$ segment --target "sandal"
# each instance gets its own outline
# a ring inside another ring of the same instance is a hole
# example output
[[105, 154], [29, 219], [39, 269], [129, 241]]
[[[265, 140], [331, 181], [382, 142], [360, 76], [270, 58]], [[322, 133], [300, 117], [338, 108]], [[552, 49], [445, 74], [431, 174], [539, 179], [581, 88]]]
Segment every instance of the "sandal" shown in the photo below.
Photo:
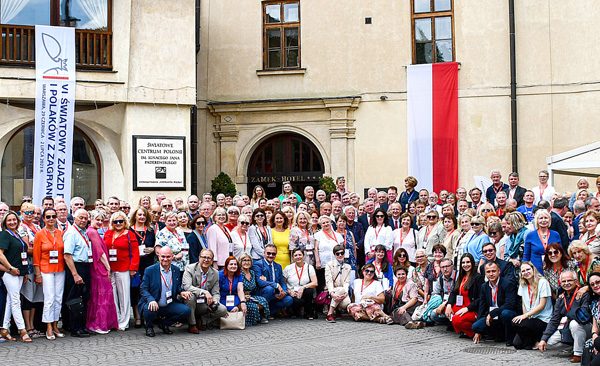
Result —
[[3, 328], [1, 329], [0, 330], [0, 336], [8, 341], [14, 341], [17, 340], [13, 337], [11, 335], [9, 331], [9, 330]]
[[31, 343], [32, 341], [31, 337], [29, 335], [25, 329], [20, 335], [21, 341], [24, 343]]

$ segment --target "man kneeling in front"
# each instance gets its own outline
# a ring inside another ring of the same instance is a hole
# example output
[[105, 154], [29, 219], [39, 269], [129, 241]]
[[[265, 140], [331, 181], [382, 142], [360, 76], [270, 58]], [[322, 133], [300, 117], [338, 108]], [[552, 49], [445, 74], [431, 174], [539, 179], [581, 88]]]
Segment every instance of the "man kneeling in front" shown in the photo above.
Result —
[[173, 254], [170, 248], [165, 246], [160, 249], [159, 254], [159, 262], [145, 269], [142, 283], [140, 287], [140, 300], [138, 304], [138, 310], [142, 313], [145, 320], [146, 328], [146, 336], [151, 337], [155, 336], [153, 325], [156, 322], [166, 335], [174, 333], [168, 327], [177, 322], [185, 322], [188, 318], [190, 314], [190, 308], [184, 304], [181, 300], [189, 300], [191, 296], [190, 292], [182, 290], [181, 286], [182, 274], [178, 267], [170, 265], [173, 259]]

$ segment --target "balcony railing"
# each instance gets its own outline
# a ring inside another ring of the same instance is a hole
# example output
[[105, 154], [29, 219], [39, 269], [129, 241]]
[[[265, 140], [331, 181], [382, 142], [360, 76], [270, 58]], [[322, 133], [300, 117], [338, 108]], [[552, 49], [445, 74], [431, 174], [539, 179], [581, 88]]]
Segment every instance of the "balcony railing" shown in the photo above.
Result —
[[[78, 69], [93, 69], [112, 70], [112, 31], [103, 31], [80, 29], [76, 29], [75, 34], [75, 45], [76, 65]], [[31, 66], [35, 65], [35, 29], [33, 26], [11, 25], [0, 24], [1, 37], [0, 48], [0, 65]]]

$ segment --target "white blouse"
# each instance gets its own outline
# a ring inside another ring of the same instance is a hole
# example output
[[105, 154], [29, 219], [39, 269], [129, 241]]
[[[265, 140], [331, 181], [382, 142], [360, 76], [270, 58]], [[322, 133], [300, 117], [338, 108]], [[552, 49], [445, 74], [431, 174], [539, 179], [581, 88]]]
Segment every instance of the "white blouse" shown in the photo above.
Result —
[[385, 246], [387, 251], [393, 249], [394, 238], [393, 234], [392, 227], [388, 225], [385, 225], [377, 229], [371, 226], [367, 230], [364, 241], [364, 246], [365, 254], [369, 253], [374, 251], [375, 246], [380, 244]]

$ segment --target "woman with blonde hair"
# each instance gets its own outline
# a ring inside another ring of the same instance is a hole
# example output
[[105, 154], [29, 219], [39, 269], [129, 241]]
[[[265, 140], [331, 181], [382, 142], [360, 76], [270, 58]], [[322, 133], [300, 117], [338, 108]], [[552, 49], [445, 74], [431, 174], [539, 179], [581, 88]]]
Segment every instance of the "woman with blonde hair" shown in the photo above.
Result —
[[289, 248], [290, 252], [297, 248], [298, 248], [304, 251], [304, 260], [306, 263], [314, 265], [315, 261], [314, 243], [314, 233], [311, 233], [309, 227], [311, 219], [311, 215], [305, 211], [299, 211], [294, 218], [292, 227], [290, 231]]
[[513, 342], [515, 349], [529, 349], [539, 342], [545, 329], [552, 315], [553, 310], [552, 299], [552, 291], [549, 282], [539, 273], [534, 265], [530, 262], [522, 262], [520, 269], [520, 276], [518, 294], [522, 300], [522, 315], [516, 316], [512, 321], [516, 334]]
[[578, 292], [583, 293], [588, 290], [587, 283], [589, 275], [593, 272], [600, 272], [600, 259], [594, 257], [591, 253], [588, 246], [582, 240], [573, 240], [568, 249], [569, 256], [576, 261], [575, 271], [577, 275], [581, 287]]
[[225, 264], [225, 260], [228, 258], [232, 241], [231, 231], [224, 225], [228, 220], [227, 210], [221, 207], [217, 207], [214, 211], [212, 217], [213, 224], [206, 230], [206, 237], [209, 249], [214, 253], [214, 262], [216, 267], [223, 268]]
[[584, 242], [588, 247], [594, 256], [600, 256], [600, 226], [598, 225], [600, 222], [600, 213], [592, 210], [588, 210], [583, 216], [581, 220], [584, 224], [586, 232], [581, 236], [580, 240]]
[[561, 241], [559, 234], [555, 230], [550, 230], [551, 218], [550, 213], [546, 210], [540, 209], [535, 213], [534, 220], [534, 224], [535, 230], [528, 232], [525, 237], [523, 259], [523, 261], [530, 261], [535, 265], [538, 272], [543, 272], [543, 263], [542, 263], [546, 248], [551, 243], [560, 243]]

